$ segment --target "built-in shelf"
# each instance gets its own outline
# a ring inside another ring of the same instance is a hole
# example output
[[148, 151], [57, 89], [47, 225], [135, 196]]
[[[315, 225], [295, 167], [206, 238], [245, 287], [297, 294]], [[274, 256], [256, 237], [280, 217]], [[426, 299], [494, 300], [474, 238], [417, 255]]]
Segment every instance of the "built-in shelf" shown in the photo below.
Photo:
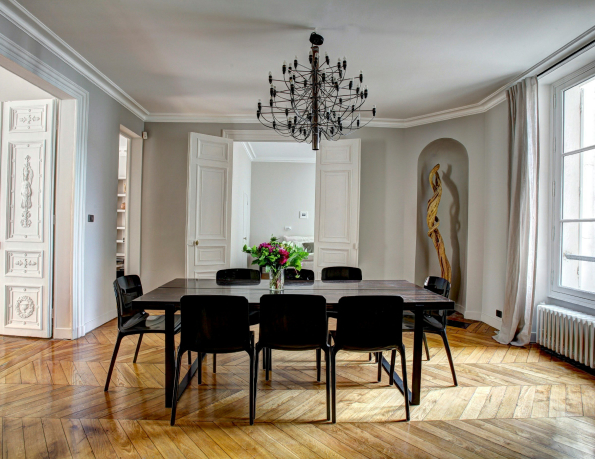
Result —
[[125, 211], [125, 209], [117, 209], [117, 212], [120, 213], [124, 213]]
[[124, 193], [118, 193], [117, 196], [120, 197], [126, 197], [126, 194]]
[[117, 227], [117, 230], [125, 230], [125, 227]]

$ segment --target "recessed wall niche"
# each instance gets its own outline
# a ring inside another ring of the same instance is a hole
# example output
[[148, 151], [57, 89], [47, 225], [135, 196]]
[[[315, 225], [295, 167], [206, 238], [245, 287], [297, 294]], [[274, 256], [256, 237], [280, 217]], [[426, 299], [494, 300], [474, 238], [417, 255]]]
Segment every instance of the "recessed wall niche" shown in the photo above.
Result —
[[440, 164], [439, 174], [442, 181], [442, 196], [438, 211], [440, 222], [439, 229], [444, 241], [446, 253], [452, 268], [452, 284], [450, 298], [460, 305], [465, 307], [468, 227], [469, 162], [466, 148], [459, 142], [451, 138], [444, 138], [433, 141], [424, 148], [418, 158], [417, 177], [417, 222], [415, 283], [421, 286], [428, 275], [440, 276], [441, 272], [436, 251], [428, 233], [426, 218], [427, 212], [427, 204], [433, 193], [429, 180], [429, 173], [436, 164]]

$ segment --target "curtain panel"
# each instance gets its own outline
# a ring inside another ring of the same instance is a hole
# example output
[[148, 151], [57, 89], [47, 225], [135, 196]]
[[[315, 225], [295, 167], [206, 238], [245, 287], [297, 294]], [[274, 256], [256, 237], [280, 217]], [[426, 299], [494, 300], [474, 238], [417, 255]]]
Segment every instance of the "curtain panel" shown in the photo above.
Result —
[[530, 340], [534, 303], [534, 294], [537, 239], [537, 231], [539, 152], [538, 99], [538, 86], [536, 77], [529, 77], [508, 89], [507, 94], [509, 113], [509, 218], [507, 252], [506, 283], [505, 299], [503, 310], [502, 327], [494, 339], [500, 343], [521, 346], [528, 344]]

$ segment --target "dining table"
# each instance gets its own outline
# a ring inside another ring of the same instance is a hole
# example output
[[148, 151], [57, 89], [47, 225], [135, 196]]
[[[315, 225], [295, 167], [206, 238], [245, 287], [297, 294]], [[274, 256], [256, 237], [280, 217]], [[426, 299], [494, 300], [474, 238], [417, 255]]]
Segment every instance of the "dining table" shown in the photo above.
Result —
[[[424, 314], [432, 311], [454, 309], [454, 302], [405, 280], [317, 281], [298, 280], [285, 282], [284, 290], [276, 293], [288, 294], [320, 295], [325, 298], [328, 310], [336, 310], [340, 299], [347, 296], [395, 295], [403, 298], [405, 310], [411, 311], [415, 317], [413, 344], [413, 362], [412, 383], [408, 395], [411, 405], [420, 405]], [[229, 282], [212, 279], [191, 279], [177, 278], [153, 290], [134, 300], [137, 307], [147, 310], [163, 310], [165, 315], [165, 406], [171, 408], [174, 384], [175, 366], [174, 315], [180, 308], [180, 301], [183, 296], [192, 295], [243, 296], [248, 300], [251, 310], [258, 310], [261, 296], [270, 293], [268, 279]], [[178, 396], [180, 397], [198, 368], [203, 355], [197, 357], [184, 377], [180, 382]], [[404, 393], [403, 381], [398, 374], [394, 371], [394, 381], [399, 390]], [[386, 372], [390, 373], [390, 363], [382, 356], [382, 366]], [[402, 323], [393, 325], [402, 328]]]

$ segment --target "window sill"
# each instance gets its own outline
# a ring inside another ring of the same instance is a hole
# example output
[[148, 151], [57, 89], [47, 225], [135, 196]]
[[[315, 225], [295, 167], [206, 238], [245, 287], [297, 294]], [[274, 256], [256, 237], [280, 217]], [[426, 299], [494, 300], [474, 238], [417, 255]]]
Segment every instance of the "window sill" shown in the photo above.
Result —
[[574, 304], [592, 309], [595, 309], [595, 300], [576, 295], [550, 290], [548, 297], [557, 300], [565, 302], [570, 304]]

